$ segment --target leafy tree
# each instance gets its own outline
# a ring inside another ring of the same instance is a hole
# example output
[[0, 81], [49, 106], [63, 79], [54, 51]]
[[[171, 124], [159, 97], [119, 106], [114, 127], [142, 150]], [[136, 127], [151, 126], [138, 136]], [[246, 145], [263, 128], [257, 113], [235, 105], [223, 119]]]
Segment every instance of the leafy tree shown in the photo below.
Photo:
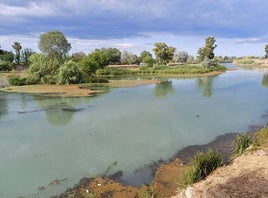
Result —
[[167, 44], [163, 42], [158, 42], [154, 44], [154, 48], [153, 50], [157, 59], [159, 65], [160, 64], [164, 64], [166, 65], [171, 59], [172, 61], [176, 48], [171, 46], [167, 46]]
[[96, 49], [95, 51], [90, 54], [85, 58], [80, 61], [79, 64], [82, 68], [85, 73], [89, 75], [94, 74], [97, 69], [101, 69], [103, 68], [109, 64], [109, 59], [104, 51], [99, 49]]
[[55, 84], [57, 81], [56, 76], [57, 78], [58, 71], [61, 64], [58, 62], [57, 61], [51, 62], [48, 57], [44, 54], [40, 53], [35, 53], [31, 55], [29, 59], [30, 64], [28, 72], [30, 76], [32, 82], [30, 84], [42, 83], [49, 84]]
[[152, 55], [150, 52], [143, 50], [145, 51], [142, 51], [140, 55], [140, 59], [141, 63], [145, 63], [147, 67], [148, 66], [150, 67], [154, 65], [153, 64], [154, 61]]
[[54, 61], [58, 62], [63, 63], [66, 58], [68, 53], [71, 48], [71, 44], [69, 43], [68, 42], [63, 33], [59, 31], [51, 31], [40, 35], [39, 44], [39, 48], [41, 52], [45, 53], [49, 57], [50, 61], [54, 62]]
[[15, 62], [18, 66], [20, 63], [20, 51], [22, 48], [21, 44], [18, 42], [14, 42], [14, 44], [12, 46], [15, 51]]
[[85, 58], [86, 56], [87, 55], [83, 52], [76, 52], [74, 53], [73, 53], [71, 57], [74, 62], [79, 62]]
[[72, 60], [69, 60], [63, 64], [60, 68], [58, 75], [58, 84], [72, 84], [81, 83], [83, 81], [83, 77], [82, 72], [78, 66], [77, 63]]
[[134, 64], [139, 63], [139, 60], [137, 55], [133, 53], [125, 51], [124, 51], [121, 56], [121, 64]]
[[198, 51], [198, 58], [199, 62], [201, 62], [205, 60], [206, 59], [213, 59], [214, 57], [214, 49], [218, 46], [215, 43], [216, 41], [214, 37], [210, 37], [206, 38], [205, 42], [205, 47], [199, 48]]
[[25, 49], [21, 51], [21, 62], [25, 65], [29, 66], [30, 62], [29, 61], [30, 56], [35, 52], [33, 50], [29, 48], [25, 48]]
[[14, 59], [14, 54], [13, 53], [8, 51], [2, 50], [0, 54], [0, 61], [6, 61], [12, 63]]
[[266, 44], [265, 47], [265, 58], [268, 58], [268, 44]]
[[109, 64], [116, 64], [120, 63], [121, 55], [121, 53], [119, 49], [115, 48], [103, 48], [100, 50], [104, 51], [104, 52], [109, 60]]

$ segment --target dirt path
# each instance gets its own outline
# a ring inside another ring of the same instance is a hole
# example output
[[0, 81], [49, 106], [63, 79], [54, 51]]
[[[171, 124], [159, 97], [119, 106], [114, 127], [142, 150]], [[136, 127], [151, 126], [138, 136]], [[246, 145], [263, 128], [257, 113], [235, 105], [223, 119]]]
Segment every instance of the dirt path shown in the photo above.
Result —
[[242, 197], [259, 198], [268, 198], [268, 151], [267, 147], [253, 152], [248, 152], [237, 158], [232, 161], [230, 165], [225, 166], [218, 169], [206, 178], [206, 179], [194, 184], [190, 186], [185, 190], [172, 197], [173, 198], [238, 198]]

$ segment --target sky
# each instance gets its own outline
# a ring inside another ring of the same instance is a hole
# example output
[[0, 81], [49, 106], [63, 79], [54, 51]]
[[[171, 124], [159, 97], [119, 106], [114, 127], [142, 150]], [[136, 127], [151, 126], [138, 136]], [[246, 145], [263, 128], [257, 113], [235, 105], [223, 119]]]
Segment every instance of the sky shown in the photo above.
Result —
[[211, 36], [215, 37], [218, 46], [215, 50], [215, 55], [222, 56], [264, 56], [264, 47], [268, 42], [268, 0], [0, 0], [0, 45], [2, 49], [12, 51], [12, 44], [16, 41], [20, 42], [23, 48], [31, 48], [35, 51], [39, 51], [38, 47], [39, 35], [54, 30], [58, 30], [62, 32], [72, 46], [71, 53], [83, 51], [88, 54], [97, 48], [108, 47], [119, 48], [121, 51], [126, 50], [138, 54], [144, 50], [152, 51], [155, 42], [164, 42], [168, 45], [176, 47], [178, 51], [186, 51], [192, 55], [196, 56], [198, 48], [204, 46], [206, 37]]

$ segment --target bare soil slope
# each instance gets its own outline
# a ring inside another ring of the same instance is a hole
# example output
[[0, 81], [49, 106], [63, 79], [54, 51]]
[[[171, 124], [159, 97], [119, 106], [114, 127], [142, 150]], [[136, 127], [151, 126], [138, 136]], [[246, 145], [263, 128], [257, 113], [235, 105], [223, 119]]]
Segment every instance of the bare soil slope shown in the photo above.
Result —
[[219, 168], [206, 178], [206, 179], [194, 184], [190, 186], [185, 190], [180, 192], [175, 196], [171, 198], [229, 198], [247, 197], [254, 198], [268, 198], [268, 148], [263, 148], [251, 152], [249, 151], [238, 157], [232, 161], [230, 165]]

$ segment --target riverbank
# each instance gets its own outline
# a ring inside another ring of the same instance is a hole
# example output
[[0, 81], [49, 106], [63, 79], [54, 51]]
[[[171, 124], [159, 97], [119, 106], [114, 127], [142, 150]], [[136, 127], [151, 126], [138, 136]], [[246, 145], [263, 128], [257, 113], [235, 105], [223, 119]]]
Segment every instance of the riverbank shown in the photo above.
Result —
[[98, 93], [105, 93], [105, 91], [100, 89], [93, 90], [85, 88], [85, 87], [102, 86], [113, 87], [117, 88], [124, 87], [131, 87], [145, 85], [150, 84], [154, 84], [160, 82], [157, 80], [110, 80], [109, 83], [88, 84], [88, 83], [83, 84], [67, 85], [36, 85], [14, 86], [10, 86], [2, 88], [0, 90], [1, 91], [12, 93], [20, 93], [35, 94], [39, 94], [52, 97], [88, 97], [93, 96]]
[[[178, 151], [170, 160], [155, 162], [149, 165], [154, 170], [154, 180], [148, 185], [143, 185], [139, 187], [124, 185], [121, 180], [123, 172], [119, 171], [110, 176], [102, 175], [91, 178], [82, 178], [79, 183], [59, 196], [68, 198], [77, 197], [97, 197], [95, 198], [108, 197], [114, 198], [121, 197], [139, 197], [137, 198], [150, 197], [193, 198], [208, 197], [234, 197], [262, 197], [268, 192], [265, 187], [268, 182], [268, 128], [263, 128], [254, 133], [259, 146], [247, 149], [245, 153], [237, 157], [233, 157], [234, 140], [237, 134], [231, 133], [220, 136], [210, 143], [205, 145], [199, 145], [189, 146]], [[197, 151], [204, 152], [210, 148], [224, 155], [225, 166], [220, 168], [215, 171], [205, 179], [186, 188], [183, 187], [181, 182], [184, 174], [188, 168], [191, 159]], [[257, 125], [255, 129], [259, 127]]]
[[[111, 80], [107, 83], [89, 83], [69, 85], [35, 85], [13, 86], [3, 86], [0, 90], [1, 91], [12, 93], [40, 94], [53, 97], [88, 97], [93, 96], [98, 93], [105, 93], [104, 89], [98, 89], [91, 90], [90, 87], [99, 87], [97, 86], [106, 87], [115, 87], [113, 88], [130, 87], [141, 86], [143, 85], [160, 83], [160, 80], [153, 79], [149, 80], [139, 79], [137, 80]], [[184, 78], [205, 77], [216, 76], [221, 74], [224, 72], [216, 71], [211, 72], [202, 74], [158, 74], [153, 77], [156, 78]], [[4, 74], [2, 79], [7, 83], [8, 74]]]

